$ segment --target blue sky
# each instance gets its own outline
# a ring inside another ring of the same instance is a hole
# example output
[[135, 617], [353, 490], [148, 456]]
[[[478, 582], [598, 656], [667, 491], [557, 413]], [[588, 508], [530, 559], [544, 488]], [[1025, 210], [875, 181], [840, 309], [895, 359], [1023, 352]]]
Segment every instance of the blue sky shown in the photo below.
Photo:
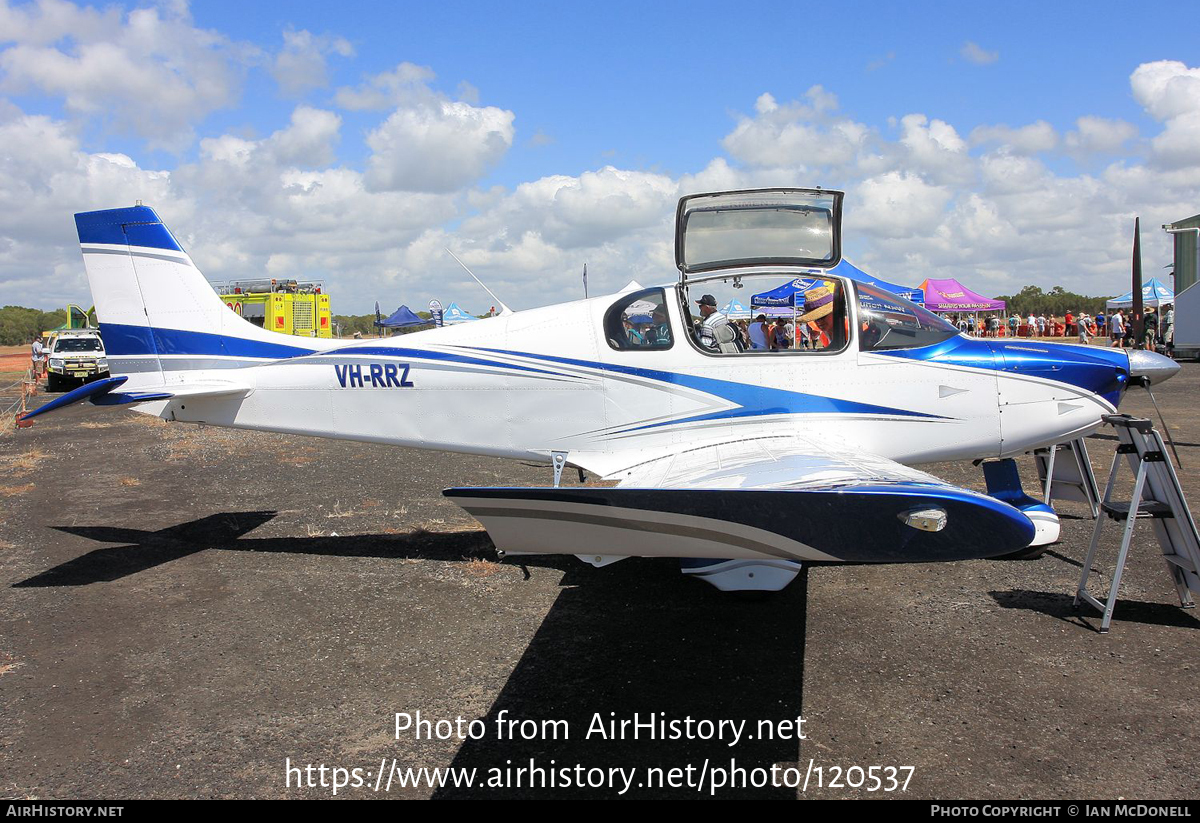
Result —
[[[517, 307], [576, 296], [573, 272], [587, 259], [598, 283], [616, 288], [631, 278], [669, 280], [670, 212], [677, 195], [708, 185], [820, 185], [847, 189], [847, 247], [858, 263], [894, 281], [951, 274], [995, 295], [1031, 282], [1097, 294], [1123, 291], [1132, 213], [1151, 226], [1200, 212], [1200, 153], [1186, 148], [1200, 114], [1200, 40], [1167, 4], [761, 3], [516, 3], [224, 3], [88, 6], [59, 0], [0, 4], [0, 118], [12, 140], [56, 145], [58, 162], [0, 144], [0, 183], [39, 199], [30, 210], [58, 227], [23, 235], [27, 219], [0, 218], [0, 237], [12, 242], [0, 261], [0, 301], [52, 307], [85, 287], [72, 239], [52, 215], [122, 203], [141, 191], [178, 233], [194, 237], [189, 250], [212, 279], [299, 268], [337, 283], [338, 310], [361, 311], [375, 303], [484, 302], [464, 283], [459, 294], [442, 287], [453, 267], [433, 247], [456, 244], [470, 263], [518, 294]], [[410, 79], [373, 106], [347, 102], [405, 63]], [[1148, 269], [1169, 261], [1160, 231], [1146, 240]], [[174, 78], [181, 94], [158, 97], [157, 76]], [[379, 213], [403, 213], [392, 232]], [[31, 273], [40, 264], [55, 278]]]

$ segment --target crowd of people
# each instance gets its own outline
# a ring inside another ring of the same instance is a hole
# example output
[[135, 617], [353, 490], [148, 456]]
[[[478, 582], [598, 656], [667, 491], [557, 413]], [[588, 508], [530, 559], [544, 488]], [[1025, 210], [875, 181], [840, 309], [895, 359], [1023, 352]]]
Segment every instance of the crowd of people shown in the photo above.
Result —
[[1147, 308], [1144, 315], [1145, 334], [1143, 341], [1135, 341], [1131, 314], [1119, 309], [1106, 316], [1102, 311], [1093, 316], [1085, 312], [1068, 312], [1063, 316], [1030, 314], [1026, 317], [1014, 314], [1007, 318], [993, 314], [982, 316], [955, 315], [952, 321], [961, 332], [983, 337], [1075, 337], [1080, 344], [1090, 345], [1093, 339], [1115, 346], [1133, 347], [1137, 342], [1152, 350], [1161, 349], [1168, 350], [1173, 348], [1174, 310], [1172, 305], [1163, 305], [1161, 309]]
[[[711, 351], [723, 353], [840, 349], [848, 338], [846, 311], [836, 281], [825, 281], [805, 292], [803, 312], [770, 318], [764, 312], [750, 318], [733, 320], [719, 311], [714, 294], [705, 294], [695, 301], [700, 315], [692, 317], [694, 336], [701, 346]], [[1158, 310], [1149, 307], [1144, 314], [1144, 337], [1137, 341], [1131, 314], [1119, 309], [1110, 313], [1067, 312], [1064, 316], [1046, 315], [1011, 316], [958, 314], [946, 318], [963, 333], [990, 338], [1076, 338], [1080, 344], [1089, 345], [1096, 341], [1116, 347], [1141, 347], [1168, 353], [1173, 349], [1174, 306], [1164, 305]], [[625, 317], [624, 329], [628, 344], [639, 347], [670, 347], [672, 340], [670, 325], [664, 307], [659, 304], [648, 321], [637, 322]]]
[[840, 348], [846, 340], [846, 328], [839, 331], [838, 314], [842, 315], [841, 327], [845, 325], [844, 312], [835, 312], [841, 305], [837, 284], [832, 281], [827, 281], [805, 292], [803, 312], [796, 316], [780, 316], [770, 320], [763, 312], [750, 319], [732, 320], [718, 310], [714, 295], [706, 294], [696, 301], [699, 311], [697, 338], [704, 348], [725, 353], [752, 351], [823, 350]]

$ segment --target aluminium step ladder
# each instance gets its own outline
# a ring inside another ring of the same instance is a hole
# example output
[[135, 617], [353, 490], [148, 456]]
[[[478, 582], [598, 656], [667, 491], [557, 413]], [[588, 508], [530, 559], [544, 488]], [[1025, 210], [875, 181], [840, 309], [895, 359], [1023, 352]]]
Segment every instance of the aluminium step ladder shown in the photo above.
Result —
[[1100, 495], [1090, 461], [1084, 438], [1077, 439], [1034, 450], [1035, 465], [1043, 488], [1043, 504], [1053, 505], [1052, 500], [1067, 500], [1085, 503], [1089, 507], [1092, 519], [1099, 517]]
[[[1118, 414], [1104, 416], [1103, 421], [1114, 427], [1119, 441], [1100, 509], [1102, 516], [1097, 518], [1074, 603], [1077, 608], [1082, 599], [1102, 612], [1101, 634], [1108, 631], [1136, 522], [1140, 519], [1150, 519], [1183, 608], [1194, 608], [1192, 593], [1200, 595], [1200, 536], [1160, 434], [1149, 419]], [[1087, 591], [1087, 581], [1096, 556], [1104, 523], [1108, 519], [1124, 523], [1119, 553], [1106, 600], [1102, 602]], [[1122, 455], [1136, 475], [1129, 502], [1112, 500]]]

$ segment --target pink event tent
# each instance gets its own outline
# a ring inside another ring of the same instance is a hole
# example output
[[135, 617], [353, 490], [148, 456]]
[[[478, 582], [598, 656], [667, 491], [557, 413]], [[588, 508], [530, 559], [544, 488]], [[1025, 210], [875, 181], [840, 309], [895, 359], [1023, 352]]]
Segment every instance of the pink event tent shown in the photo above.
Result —
[[967, 288], [954, 279], [927, 279], [919, 285], [925, 296], [925, 308], [937, 312], [961, 312], [1004, 311], [1006, 307], [1005, 301], [986, 298]]

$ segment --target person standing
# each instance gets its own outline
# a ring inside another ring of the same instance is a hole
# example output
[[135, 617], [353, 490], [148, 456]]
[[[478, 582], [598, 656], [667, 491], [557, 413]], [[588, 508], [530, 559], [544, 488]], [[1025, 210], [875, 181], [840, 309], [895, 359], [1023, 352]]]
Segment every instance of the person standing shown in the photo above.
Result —
[[1112, 347], [1120, 347], [1124, 334], [1124, 319], [1122, 311], [1120, 310], [1110, 316], [1110, 330], [1112, 343]]
[[1160, 331], [1160, 335], [1164, 345], [1169, 352], [1173, 351], [1173, 340], [1174, 310], [1173, 305], [1167, 304], [1165, 310]]
[[726, 315], [718, 311], [715, 297], [710, 294], [704, 294], [701, 299], [696, 301], [702, 318], [702, 323], [698, 334], [700, 344], [711, 351], [719, 351], [723, 353], [735, 353], [739, 350], [736, 342], [738, 333]]
[[35, 335], [31, 341], [31, 351], [32, 373], [35, 380], [41, 378], [45, 373], [45, 349], [40, 337]]
[[749, 329], [749, 334], [751, 349], [756, 351], [765, 350], [769, 348], [768, 338], [769, 328], [765, 314], [759, 314]]
[[1152, 307], [1144, 314], [1143, 349], [1150, 351], [1156, 351], [1157, 347], [1158, 329], [1158, 319], [1157, 314]]
[[811, 288], [805, 292], [805, 313], [795, 321], [809, 328], [811, 345], [814, 350], [833, 350], [842, 347], [848, 338], [848, 328], [838, 329], [839, 324], [834, 314], [838, 298], [835, 285], [827, 280], [824, 285]]
[[791, 348], [792, 343], [788, 328], [789, 324], [785, 318], [780, 317], [776, 319], [775, 326], [772, 333], [771, 346], [771, 351], [785, 351]]

